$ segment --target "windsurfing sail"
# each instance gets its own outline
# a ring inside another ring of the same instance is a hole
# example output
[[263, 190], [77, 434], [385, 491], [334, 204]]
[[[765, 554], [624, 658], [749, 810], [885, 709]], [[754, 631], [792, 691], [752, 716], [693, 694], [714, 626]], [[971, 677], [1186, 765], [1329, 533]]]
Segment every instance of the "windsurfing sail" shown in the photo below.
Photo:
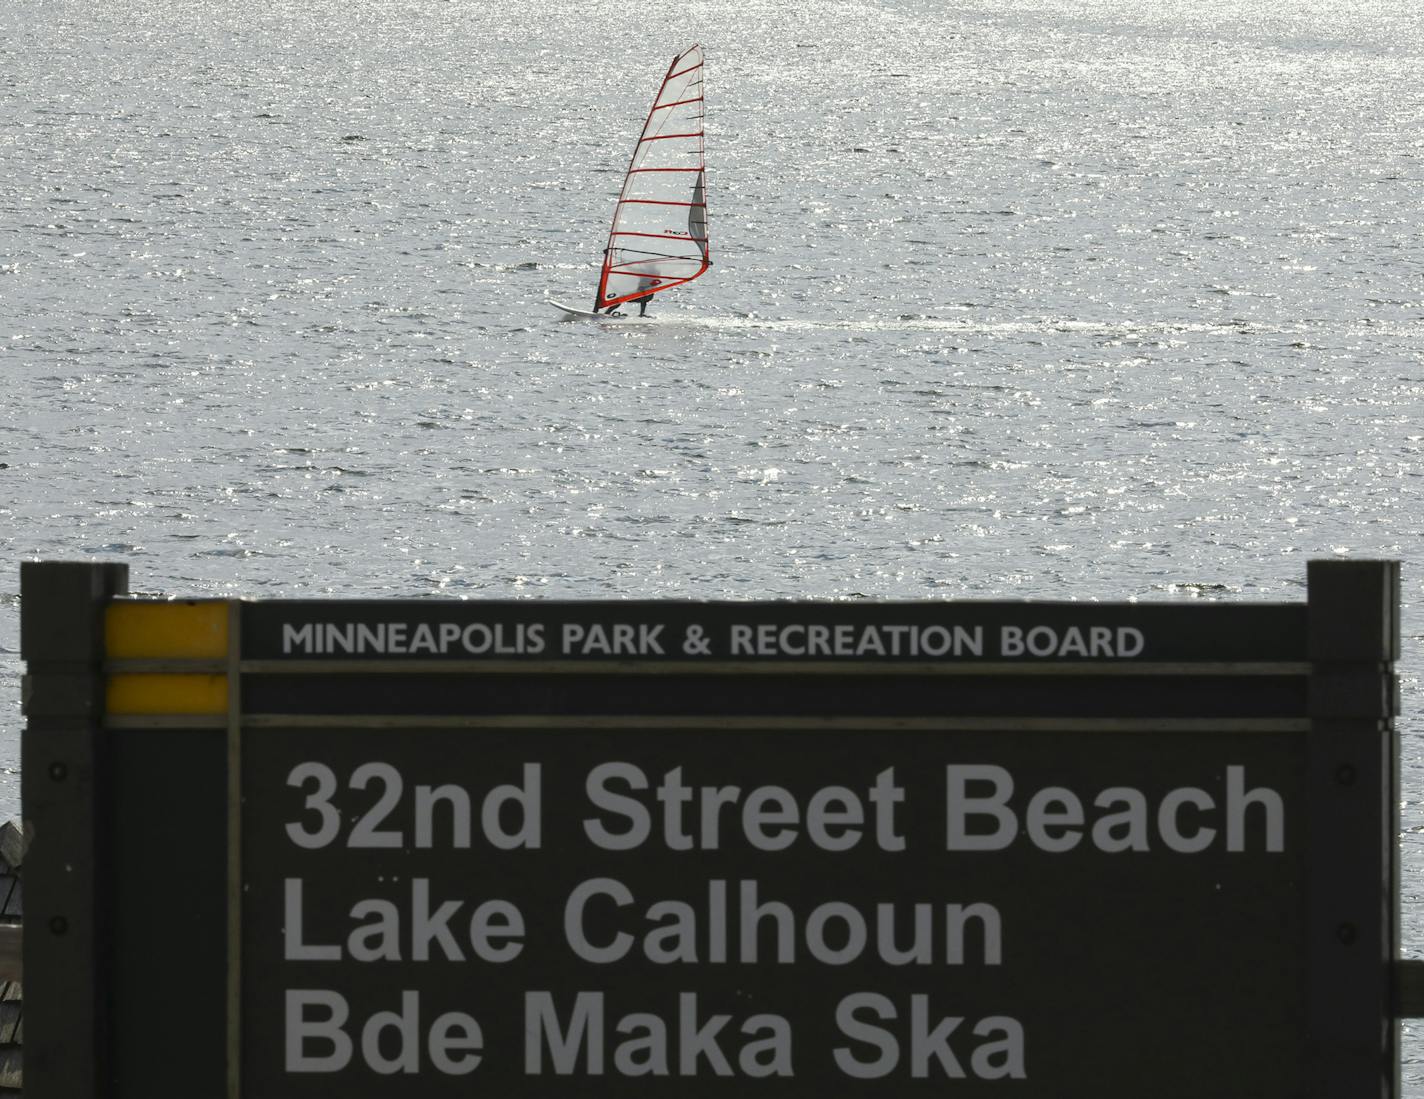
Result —
[[705, 185], [704, 116], [704, 61], [700, 45], [694, 45], [673, 59], [650, 111], [634, 151], [615, 210], [594, 304], [595, 311], [682, 285], [702, 275], [710, 266]]

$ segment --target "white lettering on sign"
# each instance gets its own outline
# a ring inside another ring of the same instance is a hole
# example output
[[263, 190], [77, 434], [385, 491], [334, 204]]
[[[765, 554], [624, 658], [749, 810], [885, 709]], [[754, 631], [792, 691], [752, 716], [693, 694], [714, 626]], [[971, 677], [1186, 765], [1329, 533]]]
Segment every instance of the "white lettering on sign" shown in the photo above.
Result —
[[982, 626], [908, 625], [792, 624], [733, 624], [729, 632], [730, 655], [767, 657], [782, 656], [810, 658], [827, 657], [892, 657], [929, 658], [983, 656], [984, 631]]
[[927, 995], [912, 994], [908, 1024], [899, 1035], [886, 1024], [899, 1021], [900, 1013], [890, 998], [874, 992], [861, 992], [845, 997], [836, 1008], [836, 1023], [842, 1034], [865, 1048], [839, 1047], [832, 1052], [836, 1064], [846, 1075], [860, 1079], [884, 1078], [901, 1066], [904, 1047], [908, 1045], [910, 1078], [925, 1078], [933, 1075], [962, 1080], [970, 1075], [982, 1079], [1025, 1078], [1023, 1025], [1008, 1016], [989, 1016], [973, 1024], [970, 1034], [981, 1040], [973, 1045], [967, 1071], [960, 1057], [971, 1040], [963, 1034], [955, 1035], [967, 1020], [959, 1016], [940, 1017], [932, 1027]]
[[[359, 1063], [381, 1075], [421, 1073], [423, 1047], [431, 1068], [444, 1075], [468, 1075], [482, 1063], [483, 1035], [478, 1021], [463, 1012], [447, 1012], [434, 1019], [421, 1043], [420, 1000], [418, 991], [404, 990], [399, 1011], [380, 1011], [371, 1015], [360, 1028]], [[334, 991], [317, 989], [289, 989], [285, 996], [285, 1066], [288, 1073], [337, 1073], [349, 1068], [359, 1051], [347, 1027], [351, 1009], [345, 997]]]
[[[876, 846], [885, 851], [904, 850], [904, 838], [896, 831], [895, 808], [904, 798], [904, 789], [895, 784], [893, 767], [883, 770], [864, 794], [872, 809], [868, 814], [860, 794], [841, 786], [826, 787], [812, 795], [803, 809], [797, 797], [784, 787], [769, 785], [744, 790], [739, 786], [689, 786], [683, 780], [681, 766], [665, 772], [652, 794], [659, 804], [657, 840], [671, 850], [715, 850], [722, 846], [727, 830], [738, 834], [759, 851], [781, 851], [805, 838], [822, 850], [845, 851], [860, 844], [867, 820], [873, 821], [871, 829]], [[590, 804], [603, 814], [583, 821], [585, 834], [597, 846], [606, 850], [630, 850], [641, 846], [655, 836], [654, 811], [639, 794], [650, 790], [650, 779], [640, 767], [629, 763], [604, 763], [590, 770], [585, 788]]]
[[1025, 627], [1006, 625], [1000, 629], [1000, 656], [1007, 658], [1035, 657], [1042, 658], [1095, 658], [1128, 659], [1141, 655], [1145, 646], [1145, 638], [1141, 631], [1133, 627], [1113, 627], [1101, 626], [1056, 628], [1043, 625]]
[[1062, 787], [1046, 787], [1035, 792], [1020, 811], [1009, 804], [1016, 785], [1009, 771], [997, 765], [951, 765], [946, 768], [947, 851], [998, 851], [1024, 838], [1040, 850], [1056, 853], [1071, 850], [1085, 840], [1102, 852], [1149, 851], [1155, 843], [1175, 853], [1195, 854], [1215, 846], [1225, 825], [1225, 851], [1239, 854], [1247, 849], [1248, 812], [1254, 810], [1258, 848], [1274, 854], [1284, 850], [1284, 802], [1278, 791], [1263, 787], [1246, 790], [1244, 767], [1227, 766], [1224, 797], [1196, 787], [1175, 787], [1161, 796], [1154, 814], [1144, 791], [1129, 787], [1110, 787], [1097, 792], [1090, 804], [1097, 811], [1089, 827], [1087, 809], [1078, 793]]
[[689, 626], [683, 639], [666, 637], [667, 623], [565, 621], [548, 631], [544, 623], [494, 622], [383, 622], [287, 622], [280, 625], [281, 654], [300, 656], [431, 656], [525, 657], [544, 655], [597, 658], [659, 657], [668, 655], [746, 658], [844, 659], [849, 658], [952, 659], [992, 657], [1007, 659], [1131, 659], [1142, 655], [1148, 641], [1141, 630], [1133, 626], [1016, 624], [998, 626], [995, 636], [983, 624], [834, 623], [732, 623], [725, 628], [725, 651], [713, 652], [702, 626]]
[[453, 654], [484, 656], [529, 656], [543, 654], [546, 646], [543, 624], [537, 623], [454, 623], [361, 622], [353, 623], [309, 622], [300, 624], [283, 623], [281, 631], [281, 650], [284, 655], [352, 655], [443, 656]]
[[[799, 915], [790, 903], [762, 899], [760, 882], [746, 879], [735, 883], [735, 899], [729, 896], [728, 881], [710, 880], [704, 904], [696, 907], [684, 901], [662, 900], [640, 906], [630, 888], [616, 879], [596, 878], [581, 883], [570, 893], [564, 911], [564, 938], [578, 959], [598, 964], [613, 964], [638, 953], [654, 964], [794, 964], [806, 957], [831, 967], [850, 964], [870, 954], [893, 966], [944, 964], [952, 967], [973, 963], [997, 967], [1002, 961], [1002, 918], [997, 908], [988, 904], [874, 903], [867, 914], [860, 906], [841, 901], [826, 901]], [[763, 951], [769, 935], [772, 949]]]
[[[285, 1072], [294, 1075], [489, 1076], [483, 1084], [509, 1090], [509, 1076], [760, 1078], [831, 1072], [856, 1080], [1008, 1080], [1028, 1077], [1022, 999], [1032, 995], [1010, 933], [1051, 937], [1062, 905], [1116, 903], [1116, 887], [1100, 899], [1073, 874], [1073, 896], [1054, 895], [1063, 875], [1042, 872], [1043, 889], [1004, 890], [1005, 877], [1028, 880], [1061, 855], [1153, 855], [1152, 859], [1082, 859], [1089, 884], [1110, 860], [1113, 875], [1187, 859], [1198, 874], [1245, 855], [1256, 869], [1286, 849], [1286, 797], [1240, 763], [1216, 761], [1185, 772], [1137, 757], [1137, 764], [1097, 757], [1091, 770], [1034, 758], [1021, 768], [945, 756], [966, 741], [939, 737], [909, 776], [892, 743], [862, 742], [865, 755], [831, 755], [832, 765], [764, 769], [753, 749], [728, 766], [703, 754], [682, 763], [669, 745], [658, 767], [595, 755], [524, 762], [497, 754], [464, 757], [476, 782], [423, 783], [385, 760], [301, 761], [285, 775], [287, 818], [275, 832], [298, 863], [250, 892], [248, 904], [275, 906], [252, 925], [269, 927], [289, 976], [282, 982]], [[589, 626], [569, 638], [582, 656], [589, 646], [658, 644], [657, 637]], [[1023, 654], [1062, 648], [1070, 634], [1038, 635], [1022, 632]], [[792, 1058], [799, 1026], [832, 1038]], [[975, 883], [998, 902], [953, 899], [956, 884]], [[485, 1033], [474, 1015], [448, 1007], [498, 1012], [499, 1028]], [[1096, 641], [1127, 653], [1139, 642], [1116, 633]], [[608, 989], [591, 988], [575, 973], [608, 973]], [[703, 781], [702, 767], [749, 782]], [[958, 989], [969, 997], [956, 1008], [936, 999]], [[976, 866], [1012, 849], [986, 876]], [[1039, 968], [1045, 938], [1026, 953]], [[819, 786], [810, 774], [843, 780]], [[847, 751], [832, 735], [825, 750]]]
[[[351, 819], [345, 846], [356, 848], [404, 848], [412, 842], [417, 849], [436, 846], [437, 831], [444, 837], [446, 846], [458, 849], [471, 847], [472, 807], [469, 791], [455, 784], [415, 785], [409, 809], [404, 804], [405, 781], [397, 769], [387, 763], [371, 762], [354, 768], [346, 786], [354, 790], [378, 789], [380, 794], [373, 805]], [[482, 839], [498, 850], [538, 849], [542, 843], [541, 764], [525, 763], [520, 784], [500, 784], [487, 791], [481, 802], [479, 823]], [[302, 762], [289, 771], [287, 786], [299, 788], [311, 787], [303, 806], [307, 819], [286, 824], [287, 835], [298, 847], [318, 850], [336, 842], [343, 829], [343, 817], [336, 803], [339, 785], [334, 770], [322, 762]]]
[[568, 622], [563, 624], [561, 631], [561, 651], [563, 655], [584, 656], [646, 656], [665, 655], [660, 638], [664, 628], [663, 624], [595, 623], [585, 624]]
[[[609, 1025], [603, 991], [579, 991], [562, 1016], [551, 992], [536, 990], [525, 993], [525, 1075], [602, 1075], [610, 1071], [621, 1076], [792, 1076], [792, 1031], [787, 1018], [767, 1013], [751, 1014], [735, 1025], [731, 1014], [702, 1013], [696, 992], [679, 993], [676, 1014], [671, 1026], [659, 1015], [648, 1012], [628, 1013]], [[622, 1035], [613, 1045], [610, 1058], [608, 1046], [611, 1034]]]
[[521, 911], [507, 900], [493, 899], [474, 906], [466, 918], [467, 898], [432, 902], [430, 879], [418, 877], [409, 880], [409, 902], [404, 906], [387, 897], [360, 900], [348, 910], [352, 928], [343, 942], [309, 943], [305, 923], [305, 885], [301, 878], [284, 879], [283, 958], [292, 961], [340, 961], [346, 958], [366, 963], [439, 960], [460, 962], [468, 959], [460, 943], [468, 944], [475, 958], [490, 964], [506, 963], [518, 957], [524, 949], [525, 923]]

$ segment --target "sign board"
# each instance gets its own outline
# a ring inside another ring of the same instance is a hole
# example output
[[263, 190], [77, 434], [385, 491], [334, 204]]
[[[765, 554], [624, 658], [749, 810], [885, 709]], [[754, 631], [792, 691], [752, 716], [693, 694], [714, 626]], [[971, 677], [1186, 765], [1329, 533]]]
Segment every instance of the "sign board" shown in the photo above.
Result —
[[478, 1089], [509, 1096], [931, 1095], [1396, 1096], [1398, 1072], [1389, 972], [1397, 949], [1395, 689], [1398, 567], [1375, 562], [1311, 564], [1307, 601], [1293, 604], [322, 602], [182, 602], [127, 598], [122, 568], [25, 565], [22, 643], [29, 670], [23, 794], [34, 837], [28, 876], [27, 1087], [40, 1095], [461, 1096]]

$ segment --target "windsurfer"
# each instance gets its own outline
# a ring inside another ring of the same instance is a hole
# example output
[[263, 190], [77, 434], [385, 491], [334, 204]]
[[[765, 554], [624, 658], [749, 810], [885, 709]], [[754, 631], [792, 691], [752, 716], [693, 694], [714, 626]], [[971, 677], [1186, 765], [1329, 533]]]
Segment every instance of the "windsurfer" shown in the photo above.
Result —
[[595, 316], [619, 316], [619, 306], [630, 301], [639, 305], [639, 317], [646, 317], [652, 296], [699, 278], [709, 267], [704, 141], [703, 55], [700, 46], [694, 45], [674, 58], [653, 102], [628, 166], [616, 203], [591, 308]]
[[[641, 278], [637, 287], [637, 291], [650, 291], [641, 296], [627, 300], [639, 306], [639, 316], [645, 316], [648, 304], [653, 298], [652, 288], [657, 285], [657, 281], [646, 276]], [[608, 315], [616, 315], [616, 311], [620, 303], [615, 303], [607, 308]]]

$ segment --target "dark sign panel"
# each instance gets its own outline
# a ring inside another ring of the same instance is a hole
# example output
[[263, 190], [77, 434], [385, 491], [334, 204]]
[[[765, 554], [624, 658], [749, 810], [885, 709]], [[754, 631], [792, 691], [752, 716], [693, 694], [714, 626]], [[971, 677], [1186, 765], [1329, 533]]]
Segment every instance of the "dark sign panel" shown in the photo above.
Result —
[[443, 730], [264, 730], [248, 739], [246, 785], [264, 811], [247, 815], [244, 930], [244, 1078], [253, 1095], [385, 1095], [398, 1074], [403, 1095], [451, 1097], [478, 1085], [506, 1094], [675, 1096], [752, 1089], [765, 1094], [1013, 1094], [1054, 1096], [1091, 1086], [1092, 1093], [1176, 1096], [1296, 1094], [1304, 1084], [1304, 902], [1305, 856], [1302, 736], [1252, 733], [1160, 739], [1136, 734], [983, 733], [881, 728], [868, 724], [825, 731], [736, 725], [712, 731], [672, 727]]
[[[715, 1096], [927, 1095], [1392, 1096], [1398, 1093], [1390, 969], [1396, 950], [1394, 660], [1397, 655], [1397, 568], [1384, 563], [1312, 564], [1306, 604], [161, 602], [112, 598], [123, 582], [70, 566], [28, 567], [24, 645], [32, 680], [25, 750], [26, 816], [38, 824], [26, 902], [52, 932], [26, 956], [64, 995], [40, 992], [27, 1017], [27, 1068], [50, 1095], [230, 1096]], [[147, 1021], [161, 1014], [176, 1045], [174, 1082], [155, 1081], [136, 1049]]]

